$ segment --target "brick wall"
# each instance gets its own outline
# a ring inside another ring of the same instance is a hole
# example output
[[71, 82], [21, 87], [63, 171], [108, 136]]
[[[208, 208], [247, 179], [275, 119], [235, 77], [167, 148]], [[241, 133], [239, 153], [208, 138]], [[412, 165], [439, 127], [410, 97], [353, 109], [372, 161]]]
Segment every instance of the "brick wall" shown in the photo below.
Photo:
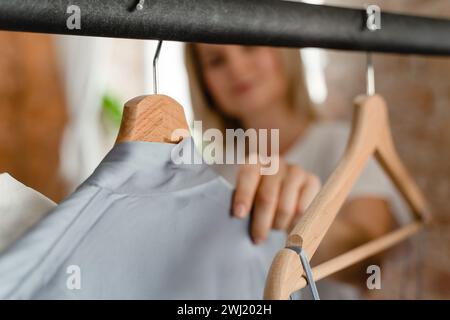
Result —
[[[450, 192], [450, 59], [446, 58], [388, 54], [375, 54], [374, 58], [376, 81], [376, 91], [384, 96], [388, 103], [394, 139], [399, 153], [405, 164], [424, 192], [431, 205], [436, 222], [424, 235], [417, 237], [393, 250], [390, 258], [383, 269], [383, 285], [382, 290], [373, 294], [374, 298], [439, 298], [450, 299], [450, 210], [449, 206]], [[320, 109], [325, 111], [329, 116], [337, 118], [349, 118], [351, 114], [352, 100], [357, 94], [365, 92], [365, 54], [330, 51], [326, 52], [329, 62], [326, 68], [326, 77], [330, 96]], [[382, 1], [334, 0], [325, 2], [329, 4], [362, 7], [365, 3], [378, 4], [382, 10], [388, 10], [414, 14], [450, 17], [450, 0], [410, 0]]]
[[63, 185], [58, 173], [59, 163], [59, 147], [66, 119], [66, 110], [63, 93], [60, 83], [52, 44], [50, 36], [22, 33], [0, 32], [0, 97], [0, 172], [8, 172], [18, 180], [56, 201], [60, 200], [65, 195]]

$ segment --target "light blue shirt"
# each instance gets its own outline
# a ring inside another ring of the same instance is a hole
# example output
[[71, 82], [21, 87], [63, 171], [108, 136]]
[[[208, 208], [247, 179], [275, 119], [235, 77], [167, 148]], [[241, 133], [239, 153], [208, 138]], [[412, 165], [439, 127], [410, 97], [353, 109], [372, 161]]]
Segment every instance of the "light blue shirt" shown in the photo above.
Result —
[[160, 143], [132, 142], [123, 143], [114, 147], [91, 176], [71, 195], [21, 239], [0, 256], [0, 298], [21, 299], [262, 299], [267, 271], [277, 251], [284, 246], [285, 234], [279, 231], [273, 231], [265, 243], [257, 246], [252, 243], [248, 232], [249, 220], [239, 220], [231, 217], [232, 187], [205, 164], [195, 165], [175, 165], [171, 159], [172, 148], [193, 147], [192, 138], [187, 138], [177, 145]]

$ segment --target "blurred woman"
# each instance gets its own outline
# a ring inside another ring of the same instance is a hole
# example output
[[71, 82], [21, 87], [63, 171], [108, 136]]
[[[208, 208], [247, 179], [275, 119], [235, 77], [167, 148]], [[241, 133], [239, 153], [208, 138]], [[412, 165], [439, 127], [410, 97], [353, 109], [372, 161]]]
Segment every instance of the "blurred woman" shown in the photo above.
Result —
[[[239, 218], [244, 218], [251, 213], [251, 237], [256, 244], [261, 243], [272, 228], [289, 231], [297, 222], [320, 188], [320, 181], [324, 182], [336, 166], [345, 149], [349, 134], [349, 125], [320, 121], [309, 99], [303, 74], [299, 50], [280, 48], [228, 45], [198, 44], [186, 44], [185, 56], [195, 120], [202, 120], [203, 129], [216, 128], [225, 133], [225, 129], [279, 129], [279, 150], [281, 157], [280, 167], [276, 175], [260, 175], [257, 165], [217, 165], [217, 171], [237, 187], [233, 202], [233, 214]], [[391, 211], [400, 223], [405, 218], [393, 209], [392, 201], [394, 197], [390, 183], [376, 163], [372, 159], [366, 167], [314, 257], [313, 261], [317, 263], [335, 256], [390, 231], [395, 222]], [[361, 264], [338, 274], [337, 279], [365, 286], [367, 273]], [[379, 259], [374, 259], [369, 263], [380, 263]]]

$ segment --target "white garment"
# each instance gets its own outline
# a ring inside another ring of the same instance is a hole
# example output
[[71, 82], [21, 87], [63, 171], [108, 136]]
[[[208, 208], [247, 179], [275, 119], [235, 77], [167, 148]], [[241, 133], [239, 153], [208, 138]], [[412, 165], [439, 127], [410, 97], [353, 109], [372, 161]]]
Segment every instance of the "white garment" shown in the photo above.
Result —
[[0, 253], [7, 249], [11, 245], [50, 211], [56, 204], [38, 192], [26, 186], [12, 177], [7, 172], [0, 175]]

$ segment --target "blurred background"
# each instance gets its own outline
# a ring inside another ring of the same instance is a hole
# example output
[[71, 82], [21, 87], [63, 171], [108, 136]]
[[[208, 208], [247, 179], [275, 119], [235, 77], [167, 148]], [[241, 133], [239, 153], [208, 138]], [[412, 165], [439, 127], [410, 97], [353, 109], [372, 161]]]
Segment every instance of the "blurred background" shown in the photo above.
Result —
[[[18, 180], [58, 202], [71, 192], [90, 174], [113, 145], [120, 123], [122, 107], [126, 101], [136, 96], [152, 92], [152, 60], [157, 41], [150, 41], [59, 36], [23, 33], [0, 32], [0, 171], [9, 173]], [[450, 216], [448, 206], [450, 193], [450, 58], [407, 56], [391, 54], [374, 54], [376, 91], [383, 95], [388, 102], [394, 139], [398, 150], [406, 165], [428, 198], [436, 221], [430, 231], [407, 242], [392, 250], [392, 257], [383, 269], [382, 290], [374, 290], [373, 298], [396, 299], [450, 299]], [[301, 49], [310, 98], [322, 116], [331, 119], [351, 119], [352, 99], [365, 91], [366, 54], [317, 49]], [[159, 91], [176, 99], [184, 106], [188, 121], [193, 121], [186, 73], [183, 60], [183, 43], [165, 41], [163, 45], [159, 65]], [[450, 0], [371, 0], [369, 4], [377, 4], [384, 10], [423, 15], [450, 17]], [[308, 3], [361, 7], [369, 3], [359, 0], [309, 0]]]

